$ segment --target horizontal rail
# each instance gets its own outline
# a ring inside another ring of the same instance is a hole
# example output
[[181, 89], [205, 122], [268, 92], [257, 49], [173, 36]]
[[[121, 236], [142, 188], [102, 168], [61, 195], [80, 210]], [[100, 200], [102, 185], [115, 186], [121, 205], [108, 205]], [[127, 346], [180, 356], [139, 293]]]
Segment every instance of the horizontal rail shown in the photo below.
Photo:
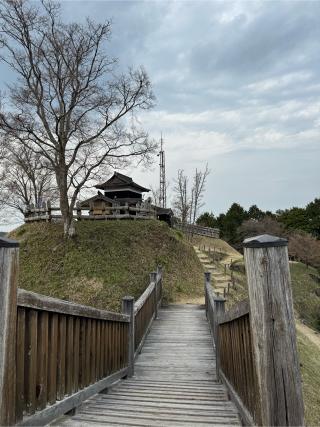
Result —
[[218, 321], [219, 325], [229, 322], [233, 321], [250, 313], [250, 309], [249, 302], [248, 300], [243, 300], [238, 303], [231, 308], [226, 312], [222, 313], [219, 317]]
[[134, 311], [135, 315], [139, 312], [146, 302], [146, 301], [150, 295], [151, 295], [155, 288], [155, 282], [151, 282], [144, 292], [134, 304]]
[[192, 224], [183, 224], [179, 222], [175, 221], [173, 225], [173, 227], [182, 231], [193, 234], [206, 236], [209, 237], [215, 238], [219, 238], [220, 234], [220, 230], [217, 228], [205, 227]]
[[114, 312], [97, 309], [89, 306], [80, 305], [75, 303], [46, 296], [21, 289], [18, 289], [18, 306], [51, 312], [63, 314], [96, 319], [103, 320], [108, 320], [118, 322], [129, 322], [129, 316]]

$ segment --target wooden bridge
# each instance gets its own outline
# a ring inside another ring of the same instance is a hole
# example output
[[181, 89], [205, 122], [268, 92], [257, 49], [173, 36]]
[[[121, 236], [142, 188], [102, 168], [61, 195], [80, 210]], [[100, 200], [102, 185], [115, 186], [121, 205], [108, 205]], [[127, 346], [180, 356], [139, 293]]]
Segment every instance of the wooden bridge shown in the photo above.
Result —
[[18, 255], [19, 251], [18, 242], [0, 238], [0, 425], [79, 425], [178, 426], [231, 425], [296, 426], [304, 424], [300, 373], [297, 355], [286, 240], [271, 236], [261, 236], [244, 242], [250, 301], [243, 302], [226, 312], [224, 308], [225, 300], [215, 295], [210, 282], [210, 273], [205, 273], [204, 290], [205, 306], [180, 305], [162, 306], [162, 268], [150, 274], [150, 283], [136, 303], [132, 297], [124, 297], [122, 314], [105, 311], [60, 300], [17, 289]]

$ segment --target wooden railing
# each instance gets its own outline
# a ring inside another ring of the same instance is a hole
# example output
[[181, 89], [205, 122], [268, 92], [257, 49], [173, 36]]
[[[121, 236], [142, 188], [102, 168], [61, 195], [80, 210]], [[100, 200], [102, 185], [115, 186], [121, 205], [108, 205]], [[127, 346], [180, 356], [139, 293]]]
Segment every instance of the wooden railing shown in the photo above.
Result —
[[135, 344], [134, 348], [136, 357], [142, 347], [147, 334], [151, 326], [152, 322], [157, 316], [158, 308], [161, 303], [162, 295], [162, 269], [158, 266], [157, 272], [150, 273], [150, 283], [146, 290], [134, 304], [135, 330]]
[[245, 425], [279, 426], [304, 426], [304, 408], [302, 395], [301, 378], [296, 343], [295, 326], [290, 281], [287, 241], [273, 236], [264, 235], [244, 241], [244, 252], [248, 282], [249, 300], [238, 303], [226, 313], [224, 306], [225, 299], [215, 296], [210, 283], [210, 273], [205, 273], [205, 300], [207, 317], [216, 347], [216, 361], [217, 377], [225, 383], [231, 397], [237, 406], [242, 419]]
[[251, 329], [250, 324], [250, 310], [248, 301], [246, 300], [239, 303], [226, 313], [221, 313], [218, 320], [218, 334], [220, 367], [220, 371], [219, 375], [228, 386], [229, 390], [235, 390], [240, 399], [238, 404], [243, 403], [242, 412], [247, 424], [255, 423], [257, 425], [261, 425], [261, 420], [259, 390], [253, 350]]
[[217, 228], [205, 227], [197, 225], [189, 224], [183, 224], [183, 223], [176, 220], [173, 223], [173, 227], [186, 233], [194, 235], [200, 235], [204, 236], [218, 239], [220, 235], [220, 230]]
[[[137, 203], [136, 206], [131, 206], [127, 203], [123, 204], [123, 205], [118, 202], [114, 202], [112, 206], [108, 206], [99, 213], [95, 213], [94, 210], [90, 211], [89, 207], [83, 207], [79, 204], [73, 209], [73, 218], [79, 220], [102, 220], [125, 219], [156, 219], [156, 212], [154, 208], [150, 203], [146, 202]], [[24, 213], [25, 218], [25, 222], [43, 221], [50, 222], [53, 220], [58, 220], [62, 218], [60, 207], [52, 207], [50, 202], [46, 202], [40, 207], [34, 207], [32, 206], [27, 208]]]
[[[43, 425], [79, 406], [86, 398], [107, 388], [118, 379], [133, 375], [134, 365], [135, 341], [140, 348], [154, 318], [161, 300], [162, 270], [159, 266], [157, 273], [151, 273], [152, 281], [136, 305], [132, 297], [124, 297], [123, 302], [123, 313], [114, 313], [45, 296], [17, 288], [18, 256], [18, 243], [7, 239], [0, 239], [0, 425], [22, 424], [27, 425]], [[137, 324], [138, 339], [135, 339], [135, 324]]]

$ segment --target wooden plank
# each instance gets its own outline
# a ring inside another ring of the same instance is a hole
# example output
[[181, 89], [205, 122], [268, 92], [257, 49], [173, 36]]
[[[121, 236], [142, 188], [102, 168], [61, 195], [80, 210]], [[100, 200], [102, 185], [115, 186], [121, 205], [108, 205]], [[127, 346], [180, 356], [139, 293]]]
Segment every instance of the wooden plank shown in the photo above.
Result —
[[91, 378], [90, 373], [90, 365], [91, 343], [91, 319], [87, 319], [86, 322], [86, 345], [85, 364], [85, 386], [89, 386]]
[[96, 332], [96, 368], [95, 377], [96, 381], [100, 379], [101, 379], [101, 370], [100, 372], [101, 366], [100, 367], [101, 361], [101, 322], [99, 321], [97, 321]]
[[79, 319], [78, 317], [74, 319], [74, 334], [73, 355], [73, 374], [72, 391], [73, 393], [79, 390], [79, 373], [80, 367], [79, 369], [80, 361], [80, 317]]
[[16, 406], [16, 334], [17, 310], [17, 293], [19, 246], [18, 242], [4, 238], [0, 238], [0, 425], [15, 424]]
[[57, 372], [57, 400], [61, 400], [65, 397], [66, 374], [66, 315], [59, 315], [58, 326], [58, 337]]
[[80, 318], [80, 350], [79, 348], [80, 354], [80, 363], [79, 361], [80, 367], [79, 383], [80, 389], [81, 389], [85, 387], [87, 383], [86, 374], [86, 355], [87, 351], [86, 340], [87, 329], [86, 328], [87, 320], [84, 318]]
[[57, 397], [57, 371], [58, 349], [58, 314], [51, 314], [50, 312], [49, 319], [49, 336], [48, 349], [49, 347], [48, 354], [48, 377], [47, 381], [48, 387], [48, 400], [49, 404], [55, 404]]
[[250, 313], [250, 309], [249, 302], [248, 300], [244, 300], [242, 301], [241, 301], [235, 305], [229, 310], [223, 314], [222, 313], [219, 317], [219, 324], [221, 324], [235, 320]]
[[26, 409], [25, 400], [24, 390], [25, 362], [25, 309], [21, 308], [18, 308], [17, 317], [17, 326], [16, 357], [16, 395], [17, 396], [16, 403], [16, 422], [19, 422], [23, 417], [23, 413]]
[[47, 397], [48, 389], [47, 391], [48, 368], [48, 338], [49, 326], [48, 324], [49, 320], [49, 316], [48, 312], [38, 312], [38, 326], [37, 349], [37, 383], [36, 387], [37, 401], [37, 409], [40, 410], [46, 406], [47, 402]]
[[96, 340], [97, 336], [96, 332], [97, 328], [97, 322], [94, 318], [91, 321], [91, 335], [90, 356], [90, 382], [91, 384], [95, 383], [96, 379], [96, 350], [97, 352], [96, 344]]
[[25, 307], [68, 315], [71, 315], [96, 319], [108, 320], [124, 322], [129, 322], [129, 319], [127, 315], [97, 309], [92, 307], [76, 304], [71, 302], [58, 299], [42, 295], [21, 289], [18, 289], [18, 306]]
[[27, 414], [33, 414], [36, 409], [36, 389], [37, 367], [37, 338], [38, 316], [38, 312], [35, 310], [27, 310], [26, 313], [26, 341], [25, 364], [25, 388], [26, 410]]
[[103, 380], [97, 382], [76, 393], [69, 397], [67, 397], [61, 401], [57, 402], [53, 405], [48, 407], [32, 416], [26, 417], [23, 420], [19, 425], [34, 426], [42, 426], [47, 424], [76, 407], [80, 406], [81, 403], [92, 396], [109, 387], [121, 378], [125, 377], [127, 373], [127, 368], [120, 371], [103, 379]]
[[146, 302], [146, 301], [149, 297], [153, 291], [155, 287], [155, 283], [153, 282], [151, 282], [148, 287], [147, 287], [143, 293], [139, 298], [134, 304], [134, 310], [135, 314], [141, 309]]
[[66, 374], [65, 385], [65, 393], [69, 396], [72, 392], [73, 387], [74, 361], [74, 316], [68, 316], [66, 320], [66, 366], [65, 370]]

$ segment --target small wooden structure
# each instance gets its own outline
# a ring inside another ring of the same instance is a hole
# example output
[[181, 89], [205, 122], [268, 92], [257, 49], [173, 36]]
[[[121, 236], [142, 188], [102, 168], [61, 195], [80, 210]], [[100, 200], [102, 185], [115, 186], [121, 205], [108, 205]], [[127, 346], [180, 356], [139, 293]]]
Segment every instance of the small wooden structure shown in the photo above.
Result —
[[95, 185], [95, 188], [99, 190], [103, 190], [105, 196], [112, 199], [116, 199], [121, 200], [122, 203], [136, 203], [142, 200], [142, 194], [151, 190], [146, 188], [134, 182], [132, 178], [118, 172], [114, 172], [114, 175], [110, 179], [103, 183]]
[[[109, 180], [102, 184], [98, 184], [96, 188], [105, 192], [98, 191], [98, 194], [83, 201], [78, 201], [74, 210], [74, 219], [81, 220], [92, 219], [96, 220], [129, 219], [158, 219], [162, 221], [166, 221], [172, 227], [173, 213], [171, 209], [166, 209], [158, 207], [152, 204], [150, 198], [143, 200], [143, 193], [151, 191], [143, 187], [136, 183], [128, 176], [116, 172]], [[51, 206], [50, 201], [42, 203], [39, 207], [28, 206], [24, 213], [25, 217], [25, 222], [61, 220], [61, 212], [59, 207]]]

